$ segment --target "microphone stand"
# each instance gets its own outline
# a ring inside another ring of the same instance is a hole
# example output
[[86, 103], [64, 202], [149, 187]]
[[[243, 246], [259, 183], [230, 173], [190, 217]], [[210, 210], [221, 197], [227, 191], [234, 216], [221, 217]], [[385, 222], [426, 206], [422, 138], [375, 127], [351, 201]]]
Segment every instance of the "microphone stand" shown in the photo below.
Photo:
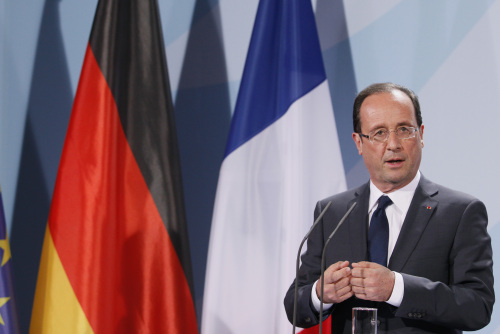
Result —
[[296, 332], [296, 316], [297, 310], [298, 288], [298, 281], [297, 283], [298, 278], [299, 266], [300, 260], [301, 250], [305, 242], [306, 241], [313, 230], [322, 218], [332, 203], [330, 200], [325, 207], [321, 212], [320, 214], [314, 222], [310, 229], [303, 239], [299, 247], [299, 248], [296, 261], [296, 273], [295, 284], [294, 297], [293, 320], [293, 334], [297, 333]]
[[322, 254], [321, 263], [321, 282], [320, 311], [319, 316], [320, 314], [319, 334], [322, 334], [323, 312], [323, 305], [324, 285], [324, 281], [325, 259], [325, 254], [327, 246], [331, 239], [338, 229], [353, 210], [357, 203], [355, 201], [340, 221], [337, 226], [334, 230], [330, 235], [324, 245]]

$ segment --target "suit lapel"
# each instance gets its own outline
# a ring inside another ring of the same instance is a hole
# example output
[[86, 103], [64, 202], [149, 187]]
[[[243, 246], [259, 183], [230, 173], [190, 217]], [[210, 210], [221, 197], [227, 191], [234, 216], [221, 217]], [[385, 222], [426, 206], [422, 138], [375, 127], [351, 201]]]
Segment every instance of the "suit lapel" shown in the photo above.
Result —
[[422, 176], [413, 198], [391, 257], [388, 268], [395, 271], [401, 271], [417, 244], [430, 219], [438, 204], [437, 200], [433, 198], [438, 192], [436, 185], [426, 179]]
[[346, 222], [349, 227], [350, 240], [355, 240], [358, 242], [351, 242], [351, 250], [353, 257], [350, 261], [357, 262], [367, 260], [367, 240], [368, 218], [369, 186], [369, 182], [363, 186], [355, 193], [356, 197], [348, 203], [348, 209], [355, 201], [357, 204]]

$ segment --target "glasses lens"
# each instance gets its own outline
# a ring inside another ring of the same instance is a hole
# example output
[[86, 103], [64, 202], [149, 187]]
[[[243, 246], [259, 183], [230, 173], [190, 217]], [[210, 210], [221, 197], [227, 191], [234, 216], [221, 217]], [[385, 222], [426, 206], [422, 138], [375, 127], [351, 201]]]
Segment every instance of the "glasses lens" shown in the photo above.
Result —
[[396, 130], [397, 137], [401, 139], [406, 139], [414, 137], [416, 132], [416, 129], [412, 127], [401, 127]]
[[413, 127], [400, 127], [395, 130], [391, 130], [381, 129], [375, 131], [369, 134], [369, 140], [373, 142], [383, 143], [383, 142], [387, 141], [390, 132], [395, 132], [397, 138], [400, 139], [407, 139], [415, 137], [417, 129]]
[[371, 140], [377, 142], [383, 142], [387, 140], [388, 136], [388, 131], [384, 129], [380, 129], [370, 134]]

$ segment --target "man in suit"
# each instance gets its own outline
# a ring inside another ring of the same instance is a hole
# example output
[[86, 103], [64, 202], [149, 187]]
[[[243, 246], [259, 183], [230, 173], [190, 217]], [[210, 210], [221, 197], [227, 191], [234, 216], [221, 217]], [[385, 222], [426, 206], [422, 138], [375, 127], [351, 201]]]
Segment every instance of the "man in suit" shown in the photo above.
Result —
[[[309, 237], [306, 251], [303, 256], [298, 278], [297, 326], [310, 327], [319, 323], [319, 301], [321, 282], [321, 257], [325, 241], [352, 204], [357, 203], [350, 215], [329, 243], [326, 252], [326, 269], [324, 275], [324, 305], [323, 320], [332, 315], [332, 333], [351, 333], [351, 309], [357, 306], [374, 307], [378, 308], [378, 333], [459, 333], [463, 330], [476, 330], [489, 324], [494, 301], [491, 240], [487, 232], [487, 213], [483, 203], [469, 195], [446, 188], [430, 181], [419, 172], [423, 143], [424, 128], [417, 96], [409, 89], [392, 83], [373, 84], [358, 94], [353, 106], [354, 141], [370, 175], [370, 181], [362, 186], [317, 202], [315, 218], [331, 200], [332, 204]], [[292, 321], [293, 313], [294, 283], [286, 294], [284, 303], [288, 318]]]

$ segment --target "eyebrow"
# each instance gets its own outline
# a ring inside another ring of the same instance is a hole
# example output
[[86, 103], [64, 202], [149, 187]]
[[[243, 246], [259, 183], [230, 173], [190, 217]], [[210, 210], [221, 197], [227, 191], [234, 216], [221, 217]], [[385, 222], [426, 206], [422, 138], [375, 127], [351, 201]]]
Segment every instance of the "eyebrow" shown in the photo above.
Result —
[[[410, 123], [406, 122], [401, 122], [397, 124], [396, 123], [396, 128], [403, 126], [413, 127], [418, 129], [418, 125], [414, 125]], [[381, 125], [377, 126], [375, 126], [368, 131], [369, 132], [374, 131], [380, 129], [389, 129], [385, 126]]]

